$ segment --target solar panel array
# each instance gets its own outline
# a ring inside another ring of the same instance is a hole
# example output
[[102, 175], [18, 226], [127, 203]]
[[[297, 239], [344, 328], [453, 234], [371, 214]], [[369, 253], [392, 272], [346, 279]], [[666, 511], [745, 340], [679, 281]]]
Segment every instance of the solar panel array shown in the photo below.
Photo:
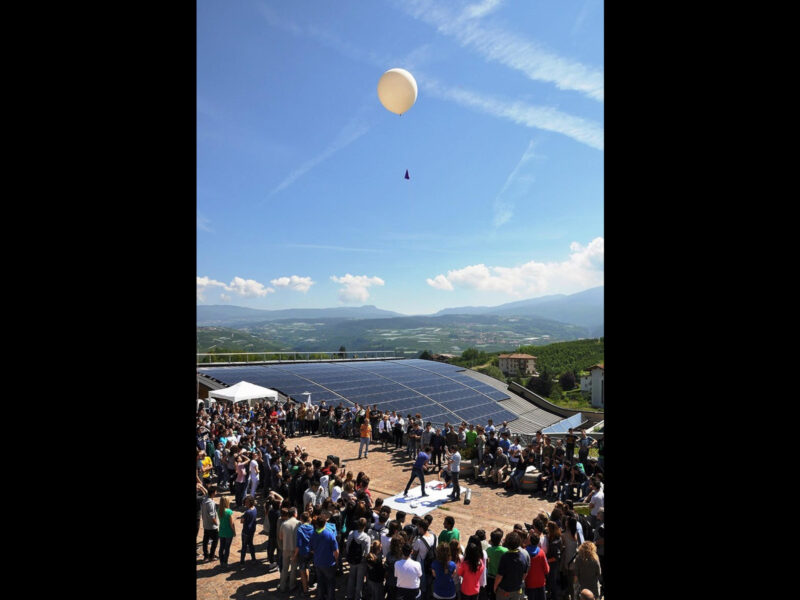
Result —
[[444, 363], [415, 359], [390, 361], [279, 364], [238, 367], [202, 367], [198, 371], [230, 386], [242, 380], [276, 390], [300, 403], [306, 400], [305, 392], [311, 392], [311, 403], [318, 404], [323, 400], [329, 405], [377, 405], [382, 411], [397, 411], [404, 415], [419, 413], [424, 420], [437, 423], [465, 421], [480, 424], [491, 418], [496, 422], [515, 420], [518, 416], [499, 405], [498, 401], [508, 399], [510, 395], [465, 375], [462, 368]]

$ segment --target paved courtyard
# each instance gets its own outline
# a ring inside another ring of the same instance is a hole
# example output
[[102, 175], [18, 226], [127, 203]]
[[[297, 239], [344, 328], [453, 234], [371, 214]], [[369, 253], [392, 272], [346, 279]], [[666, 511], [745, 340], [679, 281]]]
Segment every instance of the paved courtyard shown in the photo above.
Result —
[[[197, 596], [200, 600], [216, 600], [266, 598], [302, 598], [302, 593], [279, 593], [277, 589], [279, 574], [277, 570], [267, 574], [267, 535], [263, 533], [263, 515], [259, 514], [255, 540], [257, 562], [246, 561], [243, 565], [239, 565], [240, 535], [234, 537], [227, 569], [220, 568], [219, 561], [204, 562], [202, 558], [202, 526], [198, 535]], [[503, 489], [462, 482], [462, 502], [449, 503], [430, 512], [434, 519], [431, 529], [438, 534], [443, 528], [442, 520], [448, 515], [453, 516], [463, 542], [478, 529], [484, 529], [488, 534], [498, 526], [506, 532], [510, 531], [515, 523], [530, 523], [539, 509], [551, 511], [555, 503], [532, 498], [527, 494], [507, 495]], [[356, 472], [363, 471], [370, 477], [370, 488], [373, 498], [385, 498], [403, 491], [408, 480], [413, 462], [400, 450], [382, 451], [379, 444], [373, 446], [368, 458], [357, 460], [359, 442], [320, 436], [305, 436], [289, 440], [289, 445], [297, 444], [306, 449], [311, 459], [325, 460], [329, 454], [338, 456], [348, 469]], [[471, 505], [463, 505], [464, 487], [472, 489]], [[344, 586], [337, 584], [337, 600], [344, 597]], [[241, 525], [237, 520], [237, 535], [241, 530]], [[235, 516], [241, 515], [241, 511], [234, 508]]]

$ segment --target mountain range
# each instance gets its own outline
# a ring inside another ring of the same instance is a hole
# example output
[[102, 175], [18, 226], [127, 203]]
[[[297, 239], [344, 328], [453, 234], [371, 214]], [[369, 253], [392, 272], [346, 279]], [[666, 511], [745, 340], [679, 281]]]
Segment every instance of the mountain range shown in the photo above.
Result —
[[493, 306], [470, 306], [449, 308], [430, 315], [405, 315], [371, 306], [306, 309], [266, 310], [226, 305], [197, 305], [197, 352], [241, 350], [257, 352], [274, 351], [336, 351], [342, 344], [350, 351], [386, 350], [415, 355], [424, 349], [434, 352], [460, 353], [471, 346], [485, 351], [508, 350], [528, 345], [537, 345], [603, 336], [603, 286], [570, 295], [551, 295]]
[[557, 294], [507, 303], [496, 306], [466, 306], [443, 309], [432, 315], [405, 315], [401, 313], [380, 309], [372, 305], [356, 307], [268, 310], [226, 305], [197, 305], [197, 326], [240, 327], [277, 320], [328, 319], [342, 320], [359, 319], [380, 319], [402, 317], [440, 317], [448, 315], [493, 315], [507, 317], [520, 317], [545, 319], [592, 329], [592, 335], [601, 335], [604, 321], [604, 286], [599, 286], [573, 294]]
[[229, 326], [246, 325], [260, 322], [287, 319], [359, 319], [401, 317], [406, 315], [396, 312], [379, 309], [372, 305], [366, 305], [359, 307], [342, 307], [314, 309], [290, 309], [274, 310], [258, 309], [229, 305], [197, 305], [197, 326]]

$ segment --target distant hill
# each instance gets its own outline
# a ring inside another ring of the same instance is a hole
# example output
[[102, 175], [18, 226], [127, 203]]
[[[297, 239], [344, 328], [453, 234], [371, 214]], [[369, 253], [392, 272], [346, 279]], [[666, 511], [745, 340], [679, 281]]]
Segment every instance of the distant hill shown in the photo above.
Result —
[[450, 308], [437, 312], [436, 316], [448, 314], [491, 315], [513, 316], [548, 319], [589, 328], [592, 336], [603, 335], [604, 311], [604, 286], [600, 286], [570, 295], [557, 294], [508, 303], [493, 307], [470, 307]]
[[197, 352], [208, 352], [212, 351], [221, 352], [244, 350], [253, 351], [278, 351], [287, 349], [283, 344], [251, 334], [245, 331], [220, 327], [197, 327]]
[[327, 319], [331, 318], [354, 319], [386, 318], [404, 316], [400, 313], [379, 309], [371, 304], [359, 307], [344, 307], [313, 309], [291, 309], [275, 310], [257, 309], [228, 305], [197, 305], [197, 327], [208, 326], [237, 327], [262, 322], [283, 319]]
[[503, 308], [526, 307], [533, 306], [539, 303], [566, 297], [564, 294], [558, 294], [554, 295], [550, 295], [537, 298], [513, 302], [494, 307], [484, 306], [472, 306], [458, 307], [442, 309], [433, 316], [439, 316], [451, 314], [496, 314], [497, 310]]

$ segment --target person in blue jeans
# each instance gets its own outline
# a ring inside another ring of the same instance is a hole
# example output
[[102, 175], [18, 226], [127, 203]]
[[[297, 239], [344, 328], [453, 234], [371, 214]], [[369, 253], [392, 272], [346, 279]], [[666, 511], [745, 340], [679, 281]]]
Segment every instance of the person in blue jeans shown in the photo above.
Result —
[[319, 586], [318, 600], [335, 600], [336, 567], [339, 557], [339, 551], [335, 533], [326, 527], [326, 518], [321, 514], [314, 519], [314, 532], [311, 536], [310, 545], [313, 552], [313, 558]]
[[300, 575], [303, 592], [308, 595], [309, 591], [308, 566], [311, 560], [311, 550], [310, 539], [314, 532], [313, 526], [310, 522], [310, 517], [307, 512], [303, 512], [300, 517], [301, 523], [296, 530], [296, 546], [293, 558], [297, 565]]
[[406, 496], [410, 487], [412, 482], [417, 478], [419, 478], [422, 486], [422, 496], [429, 496], [425, 492], [424, 470], [426, 465], [430, 460], [431, 446], [426, 446], [423, 452], [419, 453], [412, 468], [411, 476], [408, 482], [403, 495]]
[[253, 496], [247, 495], [244, 500], [245, 511], [239, 520], [243, 522], [242, 533], [242, 543], [240, 563], [244, 563], [247, 552], [250, 552], [252, 561], [256, 560], [254, 541], [257, 513], [255, 506], [255, 500]]

